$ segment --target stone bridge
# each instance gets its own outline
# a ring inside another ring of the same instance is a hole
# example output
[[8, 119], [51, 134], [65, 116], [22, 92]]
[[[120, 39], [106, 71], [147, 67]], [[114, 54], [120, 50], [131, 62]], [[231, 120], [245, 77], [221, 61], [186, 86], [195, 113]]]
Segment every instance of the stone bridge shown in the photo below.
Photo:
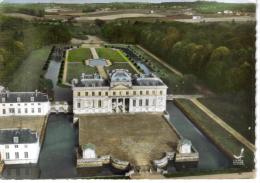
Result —
[[50, 112], [53, 113], [69, 113], [71, 111], [71, 107], [69, 105], [66, 101], [55, 101], [57, 102], [52, 102], [51, 104], [51, 108]]

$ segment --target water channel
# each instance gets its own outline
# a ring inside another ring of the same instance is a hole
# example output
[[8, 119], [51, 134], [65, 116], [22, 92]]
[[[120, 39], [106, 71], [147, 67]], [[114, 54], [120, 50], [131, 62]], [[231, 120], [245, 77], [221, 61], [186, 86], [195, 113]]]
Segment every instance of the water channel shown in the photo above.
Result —
[[[75, 167], [75, 146], [77, 142], [77, 128], [74, 127], [72, 123], [73, 116], [70, 114], [51, 114], [49, 117], [47, 126], [45, 139], [41, 151], [38, 166], [32, 168], [31, 165], [22, 166], [22, 169], [30, 169], [25, 171], [27, 173], [29, 170], [30, 175], [25, 174], [21, 177], [20, 173], [21, 166], [11, 166], [6, 168], [3, 175], [5, 178], [68, 178], [79, 177]], [[220, 169], [229, 167], [231, 164], [230, 160], [210, 141], [204, 136], [182, 112], [177, 108], [173, 102], [167, 102], [167, 110], [170, 115], [170, 120], [179, 132], [186, 138], [190, 139], [195, 147], [198, 151], [200, 156], [200, 160], [198, 165], [198, 169]], [[46, 73], [45, 77], [52, 80], [54, 87], [54, 100], [66, 100], [70, 102], [72, 97], [71, 90], [68, 88], [64, 88], [57, 86], [57, 79], [61, 63], [54, 60], [52, 60]], [[97, 171], [97, 175], [113, 175], [113, 173], [108, 167]], [[11, 175], [10, 172], [14, 172]], [[17, 173], [17, 172], [19, 172], [19, 177]]]

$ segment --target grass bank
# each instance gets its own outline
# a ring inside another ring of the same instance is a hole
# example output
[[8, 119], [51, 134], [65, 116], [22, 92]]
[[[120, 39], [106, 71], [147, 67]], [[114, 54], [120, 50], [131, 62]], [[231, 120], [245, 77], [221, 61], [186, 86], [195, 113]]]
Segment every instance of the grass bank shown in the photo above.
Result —
[[39, 83], [41, 75], [44, 71], [42, 69], [51, 51], [52, 46], [48, 46], [39, 49], [33, 50], [30, 54], [23, 62], [18, 69], [14, 72], [10, 83], [8, 84], [8, 88], [12, 91], [32, 91], [38, 89], [39, 89]]
[[91, 59], [92, 57], [92, 56], [91, 52], [89, 48], [76, 48], [78, 49], [73, 49], [69, 51], [68, 60], [68, 62], [84, 62], [84, 60]]
[[230, 158], [234, 160], [233, 155], [239, 155], [241, 148], [245, 148], [244, 155], [244, 164], [243, 168], [253, 168], [254, 166], [254, 153], [238, 141], [228, 132], [227, 131], [217, 124], [207, 115], [195, 105], [190, 101], [185, 99], [176, 99], [175, 103], [185, 114], [204, 134]]
[[240, 102], [235, 101], [231, 101], [222, 97], [212, 97], [210, 98], [203, 98], [199, 99], [200, 102], [206, 106], [217, 115], [222, 119], [229, 125], [254, 144], [255, 140], [255, 127], [254, 108], [250, 102], [251, 101], [247, 101], [241, 97], [240, 98]]

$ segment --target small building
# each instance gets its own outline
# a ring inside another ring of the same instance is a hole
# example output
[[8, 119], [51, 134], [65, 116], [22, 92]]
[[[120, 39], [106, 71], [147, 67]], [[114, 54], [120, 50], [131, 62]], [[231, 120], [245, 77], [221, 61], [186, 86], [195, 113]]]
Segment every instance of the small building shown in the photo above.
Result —
[[73, 110], [74, 114], [106, 113], [121, 113], [154, 112], [162, 112], [166, 110], [167, 85], [164, 84], [162, 80], [153, 74], [149, 74], [133, 75], [127, 70], [121, 69], [115, 69], [110, 72], [107, 79], [102, 77], [98, 74], [88, 75], [82, 74], [81, 79], [72, 79], [73, 101]]
[[203, 18], [200, 16], [192, 16], [193, 21], [194, 20], [199, 20]]
[[223, 13], [226, 14], [233, 14], [233, 11], [229, 10], [224, 10]]
[[92, 144], [85, 144], [87, 145], [82, 145], [82, 153], [83, 159], [93, 159], [97, 158], [97, 156], [95, 150], [95, 146]]
[[192, 144], [190, 140], [186, 139], [181, 139], [178, 144], [178, 147], [177, 148], [179, 153], [183, 154], [184, 153], [191, 153]]
[[1, 158], [4, 162], [4, 164], [30, 164], [28, 163], [37, 164], [40, 151], [40, 149], [39, 137], [37, 133], [37, 132], [32, 131], [29, 129], [1, 129], [0, 132], [0, 150]]
[[37, 90], [34, 92], [10, 92], [10, 91], [6, 89], [2, 89], [1, 91], [0, 89], [0, 117], [3, 116], [43, 116], [47, 115], [50, 111], [50, 105], [51, 107], [47, 94], [39, 92]]

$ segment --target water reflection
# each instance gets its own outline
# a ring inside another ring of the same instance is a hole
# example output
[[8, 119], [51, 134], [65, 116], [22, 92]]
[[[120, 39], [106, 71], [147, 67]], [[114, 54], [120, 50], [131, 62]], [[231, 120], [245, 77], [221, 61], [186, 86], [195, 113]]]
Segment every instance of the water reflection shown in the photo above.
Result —
[[3, 178], [8, 179], [36, 179], [40, 177], [40, 169], [38, 165], [6, 165], [2, 174]]

